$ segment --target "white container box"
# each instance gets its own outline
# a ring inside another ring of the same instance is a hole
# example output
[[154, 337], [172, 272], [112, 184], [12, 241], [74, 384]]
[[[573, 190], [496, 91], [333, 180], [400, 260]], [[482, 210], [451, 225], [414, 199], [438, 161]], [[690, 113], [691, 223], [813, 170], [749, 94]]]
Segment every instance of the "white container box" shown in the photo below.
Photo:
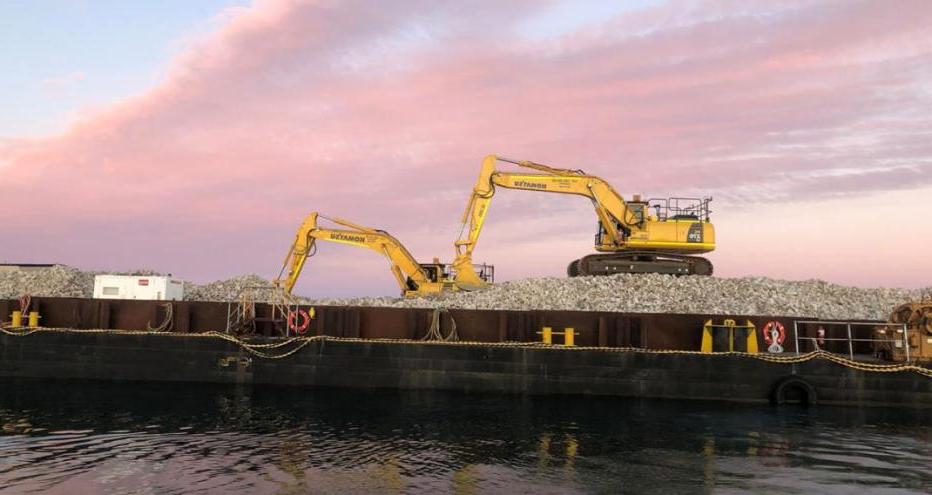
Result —
[[112, 275], [96, 275], [95, 280], [93, 297], [99, 299], [125, 299], [148, 300], [183, 300], [184, 294], [183, 281], [165, 276], [134, 276]]

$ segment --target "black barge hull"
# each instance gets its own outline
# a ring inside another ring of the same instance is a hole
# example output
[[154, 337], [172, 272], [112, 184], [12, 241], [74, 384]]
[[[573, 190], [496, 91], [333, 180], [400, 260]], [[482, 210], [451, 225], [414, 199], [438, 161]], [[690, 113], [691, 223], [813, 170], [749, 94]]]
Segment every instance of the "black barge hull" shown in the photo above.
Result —
[[295, 352], [281, 358], [257, 356], [234, 342], [216, 338], [192, 338], [175, 334], [132, 334], [41, 331], [27, 336], [0, 335], [0, 376], [7, 377], [125, 381], [206, 382], [245, 385], [417, 389], [526, 394], [589, 395], [758, 402], [800, 401], [821, 404], [932, 407], [932, 379], [912, 372], [880, 373], [852, 369], [819, 358], [793, 364], [775, 363], [741, 355], [650, 352], [633, 349], [570, 349], [504, 345], [342, 340], [337, 338], [319, 338], [290, 344]]
[[[928, 369], [879, 372], [863, 365], [831, 359], [851, 352], [846, 341], [825, 344], [833, 354], [807, 355], [806, 343], [816, 335], [817, 326], [797, 322], [805, 319], [777, 316], [731, 316], [740, 323], [750, 321], [760, 329], [769, 321], [780, 321], [787, 329], [786, 353], [699, 353], [703, 323], [722, 316], [675, 314], [636, 314], [578, 311], [518, 311], [452, 310], [439, 313], [426, 309], [319, 306], [302, 339], [283, 337], [269, 305], [255, 304], [255, 324], [248, 339], [232, 337], [231, 316], [239, 310], [234, 303], [174, 302], [170, 311], [158, 301], [119, 301], [70, 298], [33, 298], [29, 309], [40, 312], [43, 329], [6, 329], [0, 332], [0, 377], [175, 382], [204, 382], [256, 386], [346, 387], [445, 390], [468, 392], [586, 395], [763, 402], [799, 402], [861, 406], [873, 405], [932, 408], [932, 378]], [[576, 347], [541, 345], [541, 331], [546, 326], [557, 332], [573, 328]], [[0, 299], [0, 316], [19, 309], [19, 301]], [[854, 354], [870, 354], [869, 343], [858, 341], [853, 344]], [[452, 336], [460, 342], [424, 342], [436, 336]], [[745, 339], [736, 339], [734, 351], [745, 351]], [[768, 348], [758, 331], [757, 349]], [[146, 327], [158, 327], [165, 331], [147, 333]], [[796, 329], [802, 355], [796, 353]], [[869, 325], [856, 332], [870, 332]]]

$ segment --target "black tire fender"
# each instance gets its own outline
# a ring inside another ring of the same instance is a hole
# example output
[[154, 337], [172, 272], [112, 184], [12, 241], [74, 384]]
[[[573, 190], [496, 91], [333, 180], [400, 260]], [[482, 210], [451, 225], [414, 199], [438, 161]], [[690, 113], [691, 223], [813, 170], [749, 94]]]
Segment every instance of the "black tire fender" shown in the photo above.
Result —
[[798, 376], [792, 375], [780, 379], [775, 382], [771, 390], [770, 402], [774, 405], [783, 405], [787, 403], [787, 392], [792, 389], [798, 389], [802, 395], [802, 404], [809, 406], [813, 406], [817, 404], [818, 400], [818, 396], [816, 388], [806, 380]]

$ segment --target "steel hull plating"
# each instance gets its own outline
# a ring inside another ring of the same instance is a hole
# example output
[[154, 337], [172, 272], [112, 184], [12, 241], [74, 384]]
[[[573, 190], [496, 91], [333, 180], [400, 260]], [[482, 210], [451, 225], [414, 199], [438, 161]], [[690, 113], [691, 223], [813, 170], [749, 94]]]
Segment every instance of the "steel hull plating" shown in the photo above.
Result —
[[0, 376], [7, 377], [133, 381], [204, 382], [262, 386], [269, 385], [450, 390], [464, 392], [585, 395], [764, 402], [802, 399], [811, 403], [866, 406], [932, 407], [932, 380], [913, 372], [873, 373], [851, 369], [823, 360], [813, 360], [796, 364], [778, 364], [735, 355], [671, 354], [621, 349], [568, 349], [486, 344], [450, 344], [348, 340], [325, 338], [309, 341], [288, 356], [278, 359], [260, 357], [237, 344], [223, 339], [169, 334], [122, 334], [118, 332], [93, 333], [44, 331], [25, 336], [0, 335]]

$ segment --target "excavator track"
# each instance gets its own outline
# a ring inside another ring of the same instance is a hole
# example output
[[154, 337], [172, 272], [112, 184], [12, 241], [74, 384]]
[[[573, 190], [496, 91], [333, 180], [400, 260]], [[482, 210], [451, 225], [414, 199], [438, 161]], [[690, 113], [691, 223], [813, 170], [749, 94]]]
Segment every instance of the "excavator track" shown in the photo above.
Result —
[[657, 273], [679, 275], [697, 275], [708, 276], [712, 275], [713, 267], [710, 261], [703, 257], [682, 255], [671, 253], [645, 252], [627, 252], [621, 253], [587, 255], [570, 263], [567, 268], [568, 277], [610, 275], [618, 273]]

